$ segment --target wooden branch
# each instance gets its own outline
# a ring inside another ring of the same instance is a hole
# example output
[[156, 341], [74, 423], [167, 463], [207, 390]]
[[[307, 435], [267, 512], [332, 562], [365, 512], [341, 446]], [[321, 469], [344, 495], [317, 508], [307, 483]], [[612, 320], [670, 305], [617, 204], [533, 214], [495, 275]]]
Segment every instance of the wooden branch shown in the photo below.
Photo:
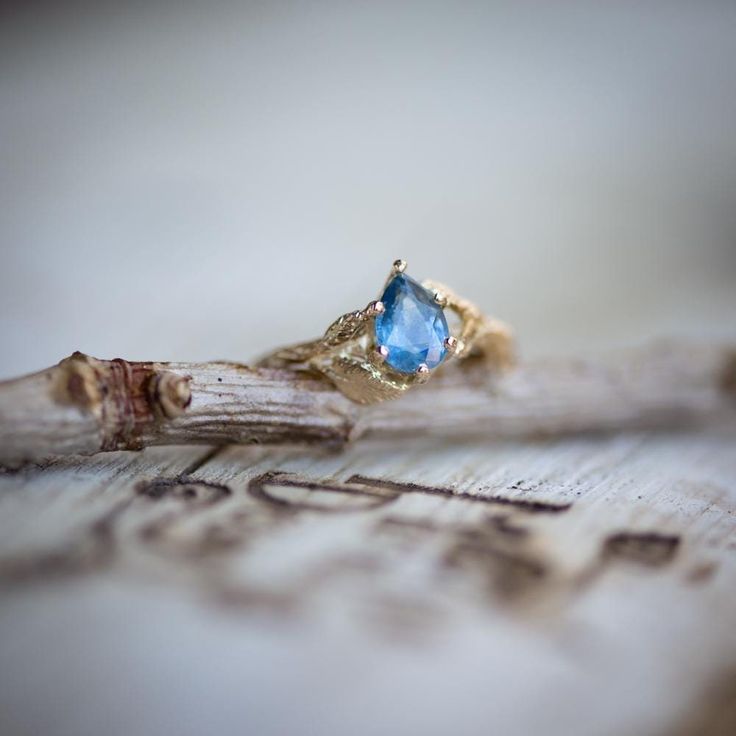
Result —
[[309, 443], [338, 446], [362, 437], [469, 436], [504, 438], [659, 427], [672, 428], [734, 419], [736, 408], [732, 400], [736, 361], [734, 349], [724, 346], [659, 345], [612, 355], [600, 360], [564, 359], [529, 361], [503, 377], [490, 376], [479, 366], [456, 364], [399, 400], [369, 407], [356, 405], [336, 391], [325, 378], [289, 370], [255, 369], [236, 363], [164, 363], [100, 360], [78, 353], [39, 373], [0, 383], [0, 464], [37, 461], [56, 455], [85, 454], [116, 450], [137, 450], [150, 445], [258, 443], [279, 444]]

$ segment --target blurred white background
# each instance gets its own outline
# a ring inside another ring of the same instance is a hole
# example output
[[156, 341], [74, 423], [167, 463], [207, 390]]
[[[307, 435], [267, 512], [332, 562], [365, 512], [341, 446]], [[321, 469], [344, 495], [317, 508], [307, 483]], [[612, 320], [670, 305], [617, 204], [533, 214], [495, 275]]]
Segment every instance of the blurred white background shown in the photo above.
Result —
[[736, 323], [736, 3], [374, 2], [195, 4], [154, 3], [78, 4], [3, 3], [0, 30], [0, 377], [39, 369], [78, 349], [102, 357], [141, 359], [246, 359], [276, 344], [315, 336], [338, 314], [373, 299], [393, 258], [408, 258], [412, 275], [441, 279], [516, 326], [526, 353], [586, 349], [640, 341], [654, 335], [733, 336]]

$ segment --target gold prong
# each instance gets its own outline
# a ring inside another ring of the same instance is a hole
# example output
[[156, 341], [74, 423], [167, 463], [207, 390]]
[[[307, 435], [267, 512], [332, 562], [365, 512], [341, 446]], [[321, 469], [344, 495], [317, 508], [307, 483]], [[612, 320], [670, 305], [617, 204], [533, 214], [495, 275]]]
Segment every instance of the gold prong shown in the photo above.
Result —
[[416, 370], [416, 376], [419, 383], [425, 383], [429, 378], [430, 374], [430, 370], [428, 366], [424, 364], [420, 364]]
[[447, 305], [447, 297], [445, 293], [439, 290], [434, 290], [434, 301], [439, 305], [443, 307]]
[[392, 272], [395, 274], [399, 274], [404, 272], [407, 266], [407, 262], [401, 259], [397, 259], [392, 265]]
[[390, 353], [387, 347], [382, 345], [378, 345], [373, 352], [373, 358], [376, 363], [384, 363]]
[[447, 351], [451, 355], [456, 354], [459, 345], [459, 341], [454, 336], [450, 336], [444, 341], [444, 345]]
[[373, 301], [368, 304], [365, 310], [365, 314], [369, 317], [373, 317], [383, 313], [385, 309], [383, 302], [379, 301]]

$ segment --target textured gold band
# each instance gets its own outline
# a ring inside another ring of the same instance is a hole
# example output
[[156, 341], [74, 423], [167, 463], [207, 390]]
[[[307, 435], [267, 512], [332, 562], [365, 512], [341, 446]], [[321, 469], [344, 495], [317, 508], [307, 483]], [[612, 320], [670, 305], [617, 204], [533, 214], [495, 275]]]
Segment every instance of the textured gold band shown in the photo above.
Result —
[[[380, 300], [371, 302], [363, 309], [344, 314], [329, 326], [322, 337], [311, 341], [277, 349], [260, 359], [256, 365], [264, 367], [287, 367], [318, 371], [331, 379], [340, 391], [354, 401], [364, 404], [376, 403], [398, 397], [412, 386], [426, 382], [433, 371], [421, 364], [414, 373], [399, 372], [386, 362], [388, 350], [377, 342], [374, 327], [375, 319], [385, 311], [385, 304]], [[490, 370], [504, 370], [513, 364], [513, 340], [511, 330], [501, 321], [485, 316], [473, 303], [456, 295], [443, 285], [433, 281], [424, 281], [421, 286], [431, 294], [438, 307], [449, 310], [459, 318], [459, 327], [456, 336], [450, 336], [445, 340], [446, 358], [452, 357], [463, 359], [474, 357], [483, 361]], [[386, 285], [406, 268], [405, 261], [395, 261]]]

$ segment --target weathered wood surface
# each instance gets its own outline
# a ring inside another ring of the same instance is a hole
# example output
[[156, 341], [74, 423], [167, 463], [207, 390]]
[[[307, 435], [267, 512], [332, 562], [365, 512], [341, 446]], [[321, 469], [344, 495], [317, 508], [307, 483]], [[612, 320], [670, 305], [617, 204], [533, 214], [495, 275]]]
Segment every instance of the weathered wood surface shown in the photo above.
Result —
[[0, 732], [7, 734], [316, 734], [611, 735], [723, 736], [736, 733], [736, 429], [726, 426], [668, 433], [634, 432], [522, 442], [365, 442], [338, 453], [310, 448], [152, 448], [140, 453], [109, 453], [86, 460], [65, 459], [0, 474], [0, 662]]
[[662, 344], [587, 359], [571, 358], [522, 363], [517, 369], [499, 377], [471, 363], [449, 365], [426, 386], [415, 388], [400, 400], [367, 407], [354, 404], [322, 377], [286, 370], [255, 369], [236, 363], [163, 363], [96, 360], [77, 352], [50, 369], [0, 384], [0, 464], [38, 461], [53, 456], [140, 448], [154, 445], [251, 443], [344, 445], [360, 438], [417, 436], [507, 438], [661, 427], [670, 429], [708, 423], [735, 416], [736, 356], [732, 345]]

